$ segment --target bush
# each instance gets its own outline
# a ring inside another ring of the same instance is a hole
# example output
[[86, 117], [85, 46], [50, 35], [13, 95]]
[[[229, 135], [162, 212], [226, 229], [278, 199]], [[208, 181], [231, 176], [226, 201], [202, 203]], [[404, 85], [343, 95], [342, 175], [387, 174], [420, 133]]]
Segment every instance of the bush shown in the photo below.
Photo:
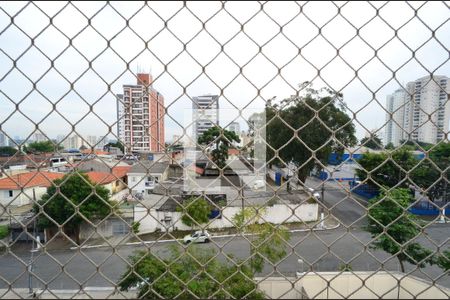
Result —
[[316, 204], [317, 202], [315, 198], [311, 197], [305, 202], [308, 204]]
[[9, 229], [7, 225], [0, 225], [0, 239], [2, 239], [8, 236], [9, 232]]
[[339, 271], [347, 272], [352, 271], [352, 268], [350, 264], [340, 264], [339, 269]]
[[131, 225], [132, 231], [135, 234], [139, 233], [140, 222], [137, 222], [133, 221]]

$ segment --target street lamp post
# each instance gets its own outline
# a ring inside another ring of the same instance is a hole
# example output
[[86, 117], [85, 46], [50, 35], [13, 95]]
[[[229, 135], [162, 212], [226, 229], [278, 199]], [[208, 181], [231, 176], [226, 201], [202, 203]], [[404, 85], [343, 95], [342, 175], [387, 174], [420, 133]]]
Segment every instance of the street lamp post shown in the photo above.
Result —
[[301, 259], [299, 259], [297, 260], [300, 266], [301, 266], [300, 270], [302, 271], [300, 272], [296, 272], [297, 277], [298, 277], [302, 276], [305, 272], [304, 271], [304, 261]]
[[[30, 251], [30, 258], [29, 263], [27, 268], [28, 270], [28, 283], [29, 293], [33, 295], [32, 279], [32, 275], [34, 260], [34, 253], [39, 251], [40, 247], [40, 237], [36, 235], [36, 218], [34, 218], [33, 223], [33, 230], [32, 247]], [[34, 204], [36, 201], [35, 188], [34, 190], [33, 188], [33, 198]], [[35, 243], [37, 239], [37, 248], [36, 245]]]

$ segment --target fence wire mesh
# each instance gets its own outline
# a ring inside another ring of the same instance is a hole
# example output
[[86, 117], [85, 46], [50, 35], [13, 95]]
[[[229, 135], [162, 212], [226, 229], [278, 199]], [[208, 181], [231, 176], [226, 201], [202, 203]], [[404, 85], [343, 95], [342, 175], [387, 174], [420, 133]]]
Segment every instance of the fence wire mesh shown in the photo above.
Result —
[[450, 149], [448, 141], [450, 111], [449, 47], [450, 43], [449, 2], [157, 2], [0, 2], [0, 12], [0, 297], [176, 298], [448, 298], [450, 294], [448, 213]]

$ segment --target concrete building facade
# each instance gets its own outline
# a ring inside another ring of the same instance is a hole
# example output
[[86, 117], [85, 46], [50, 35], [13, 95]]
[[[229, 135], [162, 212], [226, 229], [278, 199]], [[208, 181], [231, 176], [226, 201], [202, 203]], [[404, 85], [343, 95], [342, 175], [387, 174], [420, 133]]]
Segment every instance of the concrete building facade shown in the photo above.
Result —
[[123, 85], [123, 94], [117, 94], [117, 101], [118, 135], [121, 142], [125, 144], [125, 153], [135, 152], [143, 153], [164, 151], [165, 140], [164, 123], [165, 108], [163, 95], [161, 94], [152, 87], [152, 79], [151, 74], [137, 73], [137, 83], [134, 85]]
[[204, 95], [202, 96], [193, 97], [192, 109], [193, 111], [193, 137], [197, 137], [199, 136], [209, 129], [219, 124], [219, 99], [218, 95]]
[[450, 92], [450, 81], [449, 77], [436, 75], [432, 77], [426, 76], [418, 79], [412, 82], [407, 83], [406, 90], [402, 88], [397, 90], [392, 94], [387, 96], [386, 107], [387, 112], [386, 119], [387, 123], [385, 131], [385, 144], [391, 143], [395, 146], [399, 145], [401, 140], [412, 140], [421, 142], [434, 144], [442, 140], [448, 139], [449, 124], [450, 118], [450, 101], [448, 101]]

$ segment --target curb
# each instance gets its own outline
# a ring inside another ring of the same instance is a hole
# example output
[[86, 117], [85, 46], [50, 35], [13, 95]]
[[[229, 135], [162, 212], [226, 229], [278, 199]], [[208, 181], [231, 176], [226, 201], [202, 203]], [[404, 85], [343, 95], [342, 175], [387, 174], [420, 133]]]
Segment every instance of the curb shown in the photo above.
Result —
[[[167, 239], [165, 240], [144, 241], [140, 242], [131, 242], [123, 244], [121, 245], [124, 246], [129, 246], [146, 244], [163, 243], [178, 241], [182, 241], [182, 239]], [[298, 232], [317, 231], [321, 231], [332, 230], [336, 229], [340, 226], [340, 222], [336, 225], [328, 228], [320, 228], [302, 229], [298, 229], [290, 230], [287, 232], [294, 233]], [[72, 247], [68, 248], [71, 250], [84, 249], [93, 249], [105, 247], [111, 247], [110, 245], [106, 245], [103, 244], [99, 245], [93, 245], [78, 247]], [[239, 234], [230, 234], [226, 235], [211, 235], [211, 239], [222, 238], [240, 236]], [[257, 234], [242, 234], [245, 236], [250, 236], [255, 235]]]

